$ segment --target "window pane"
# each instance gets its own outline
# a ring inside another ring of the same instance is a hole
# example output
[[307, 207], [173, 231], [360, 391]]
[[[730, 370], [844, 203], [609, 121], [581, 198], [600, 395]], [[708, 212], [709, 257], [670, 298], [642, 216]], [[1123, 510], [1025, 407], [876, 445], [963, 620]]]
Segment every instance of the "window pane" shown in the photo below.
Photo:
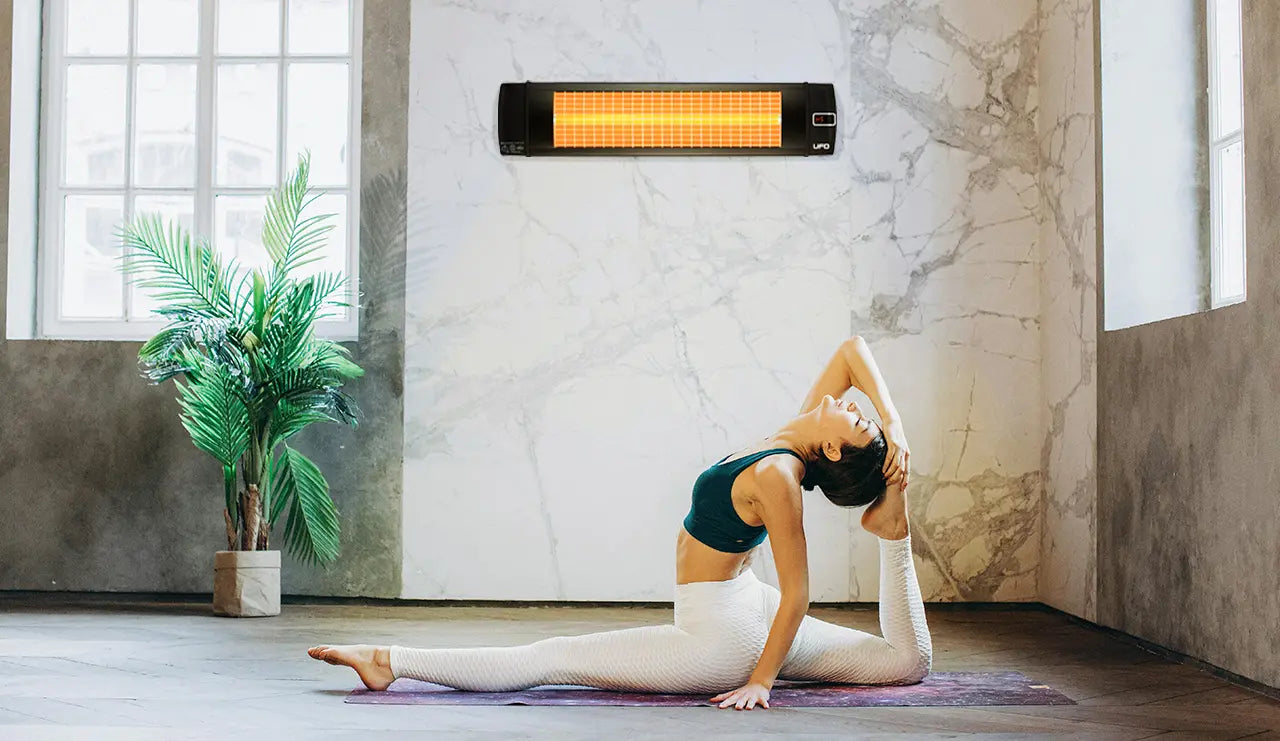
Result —
[[1219, 224], [1222, 274], [1219, 279], [1220, 290], [1223, 298], [1242, 296], [1245, 291], [1244, 188], [1243, 147], [1240, 141], [1226, 147], [1219, 152], [1220, 218]]
[[288, 102], [287, 109], [286, 168], [292, 169], [297, 156], [307, 149], [311, 152], [311, 185], [346, 185], [348, 177], [348, 94], [349, 68], [346, 63], [335, 64], [290, 64], [288, 71]]
[[92, 55], [124, 55], [128, 53], [128, 0], [67, 0], [66, 11], [66, 53]]
[[122, 318], [123, 275], [119, 272], [117, 257], [122, 253], [117, 231], [123, 220], [123, 197], [118, 195], [70, 195], [65, 197], [62, 239], [63, 245], [63, 264], [61, 278], [61, 310], [64, 317], [89, 318]]
[[237, 258], [245, 268], [264, 268], [270, 263], [261, 242], [264, 209], [266, 204], [266, 195], [220, 195], [215, 197], [215, 247], [227, 258]]
[[137, 53], [141, 55], [193, 55], [197, 54], [198, 34], [198, 9], [197, 0], [138, 0], [137, 11]]
[[218, 0], [217, 54], [278, 54], [280, 38], [280, 0]]
[[196, 159], [196, 66], [192, 64], [140, 64], [137, 68], [137, 82], [135, 88], [135, 150], [133, 154], [135, 184], [143, 186], [193, 186], [195, 181]]
[[276, 184], [277, 144], [277, 65], [272, 63], [257, 64], [228, 64], [218, 66], [216, 113], [216, 182], [220, 185], [249, 185], [272, 186]]
[[[134, 217], [144, 214], [159, 214], [164, 221], [167, 230], [170, 224], [175, 222], [190, 234], [194, 229], [193, 195], [188, 193], [179, 195], [139, 195], [135, 197]], [[135, 318], [151, 316], [152, 310], [157, 303], [151, 296], [151, 290], [134, 286], [132, 292], [130, 315]]]
[[1212, 0], [1210, 12], [1214, 14], [1213, 25], [1215, 37], [1216, 99], [1218, 110], [1218, 127], [1214, 134], [1217, 139], [1242, 127], [1242, 80], [1240, 0]]
[[350, 15], [349, 0], [289, 0], [288, 19], [288, 51], [293, 54], [306, 53], [344, 54], [348, 52]]
[[71, 64], [66, 67], [65, 114], [65, 182], [70, 185], [122, 185], [124, 180], [125, 119], [126, 92], [125, 87], [126, 68], [122, 65], [95, 65]]

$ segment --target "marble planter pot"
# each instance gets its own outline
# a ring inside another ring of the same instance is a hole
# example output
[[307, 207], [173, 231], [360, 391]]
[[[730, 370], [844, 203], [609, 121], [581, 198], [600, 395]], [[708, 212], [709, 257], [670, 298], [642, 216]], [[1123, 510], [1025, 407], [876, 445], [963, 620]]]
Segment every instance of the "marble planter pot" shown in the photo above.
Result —
[[217, 615], [243, 617], [274, 616], [280, 613], [280, 550], [252, 551], [223, 551], [215, 552], [214, 575], [213, 612]]

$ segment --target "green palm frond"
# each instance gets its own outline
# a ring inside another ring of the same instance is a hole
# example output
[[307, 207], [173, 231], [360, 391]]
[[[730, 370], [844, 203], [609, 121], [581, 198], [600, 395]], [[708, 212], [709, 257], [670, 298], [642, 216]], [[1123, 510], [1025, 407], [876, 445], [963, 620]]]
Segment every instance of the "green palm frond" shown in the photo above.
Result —
[[329, 272], [320, 272], [306, 279], [313, 283], [312, 301], [316, 307], [315, 315], [317, 320], [341, 315], [343, 309], [350, 308], [352, 304], [347, 278], [339, 273]]
[[340, 553], [338, 512], [330, 495], [328, 482], [315, 464], [299, 452], [284, 444], [282, 454], [274, 466], [275, 474], [269, 520], [273, 525], [284, 510], [288, 508], [288, 518], [284, 533], [285, 546], [300, 560], [306, 563], [321, 563], [336, 560]]
[[350, 351], [344, 346], [334, 341], [321, 339], [313, 342], [311, 359], [303, 366], [334, 374], [338, 379], [353, 379], [364, 376], [364, 370], [350, 359]]
[[153, 364], [172, 359], [179, 348], [191, 348], [197, 345], [214, 346], [226, 342], [231, 325], [230, 320], [224, 317], [212, 317], [186, 310], [179, 312], [169, 312], [170, 323], [142, 346], [137, 356], [141, 362]]
[[325, 243], [325, 236], [334, 226], [327, 222], [333, 214], [320, 214], [303, 218], [302, 213], [320, 195], [310, 193], [309, 184], [310, 154], [305, 153], [299, 157], [297, 168], [269, 198], [265, 211], [262, 236], [263, 244], [273, 265], [268, 286], [268, 301], [274, 301], [288, 285], [285, 278], [304, 266], [319, 261], [323, 257], [319, 254]]
[[[330, 222], [334, 214], [316, 214], [297, 221], [291, 234], [288, 246], [282, 257], [277, 263], [280, 266], [278, 272], [282, 274], [290, 273], [302, 267], [322, 260], [323, 256], [319, 254], [326, 241], [326, 234], [336, 226]], [[313, 194], [301, 203], [300, 209], [304, 209], [320, 197]]]
[[300, 366], [306, 357], [314, 335], [314, 325], [319, 309], [314, 300], [314, 286], [309, 280], [288, 289], [282, 299], [272, 322], [263, 330], [262, 341], [264, 355], [269, 356], [272, 367], [276, 369], [288, 369]]
[[251, 323], [253, 306], [253, 271], [245, 270], [240, 272], [231, 291], [232, 297], [233, 315], [237, 324], [246, 327]]
[[143, 374], [155, 385], [177, 376], [187, 374], [207, 360], [227, 366], [231, 375], [238, 378], [242, 386], [249, 380], [247, 358], [240, 345], [236, 328], [226, 318], [204, 316], [197, 312], [184, 310], [165, 312], [172, 321], [139, 349], [138, 358], [143, 368]]
[[298, 400], [314, 393], [326, 393], [330, 390], [337, 390], [344, 380], [335, 369], [318, 365], [293, 368], [276, 373], [264, 386], [264, 390], [272, 399], [287, 400], [293, 403], [303, 403]]
[[142, 374], [153, 385], [158, 385], [173, 379], [184, 376], [191, 370], [188, 366], [177, 362], [162, 362], [144, 366]]
[[295, 392], [284, 398], [289, 404], [306, 406], [322, 412], [340, 422], [354, 427], [358, 426], [359, 411], [353, 398], [344, 392], [335, 387], [327, 387], [318, 389]]
[[158, 214], [144, 214], [137, 217], [120, 232], [125, 248], [122, 258], [122, 270], [131, 276], [134, 284], [151, 290], [153, 297], [174, 307], [203, 312], [211, 316], [231, 318], [232, 308], [229, 287], [236, 271], [235, 260], [223, 265], [222, 256], [203, 240], [193, 239], [189, 233], [174, 221], [166, 225]]
[[258, 338], [263, 336], [265, 326], [270, 319], [270, 315], [274, 310], [274, 304], [268, 304], [266, 293], [266, 280], [258, 270], [253, 270], [252, 275], [252, 315], [251, 330]]
[[[331, 360], [334, 354], [330, 347], [335, 343], [315, 338], [313, 328], [317, 321], [336, 312], [325, 312], [328, 307], [338, 305], [333, 302], [332, 295], [341, 288], [345, 279], [331, 279], [331, 274], [323, 274], [300, 282], [285, 293], [270, 325], [265, 328], [262, 338], [263, 353], [269, 357], [271, 367], [278, 370], [302, 367], [320, 360]], [[354, 363], [332, 360], [331, 365], [343, 369], [341, 377], [353, 378], [362, 373]]]
[[180, 348], [190, 346], [193, 331], [190, 325], [174, 324], [164, 328], [144, 344], [137, 354], [140, 362], [153, 365], [164, 361], [169, 358]]
[[196, 446], [212, 456], [225, 466], [234, 466], [248, 447], [251, 432], [247, 410], [238, 392], [238, 383], [223, 365], [212, 364], [205, 367], [203, 373], [189, 376], [187, 384], [177, 383], [179, 394], [178, 400], [182, 410], [181, 420]]
[[268, 449], [274, 449], [276, 445], [285, 441], [311, 424], [315, 423], [326, 422], [336, 423], [341, 421], [326, 412], [324, 406], [319, 406], [282, 401], [277, 404], [272, 413], [270, 427], [272, 437], [268, 444]]
[[255, 355], [259, 365], [257, 369], [266, 377], [303, 365], [310, 353], [310, 347], [314, 340], [314, 326], [318, 312], [314, 297], [314, 289], [308, 280], [290, 287], [272, 308], [268, 307], [262, 327], [253, 327]]
[[151, 361], [139, 361], [143, 368], [143, 375], [149, 379], [153, 385], [181, 376], [190, 379], [201, 375], [206, 360], [197, 348], [179, 346], [174, 348], [168, 356]]

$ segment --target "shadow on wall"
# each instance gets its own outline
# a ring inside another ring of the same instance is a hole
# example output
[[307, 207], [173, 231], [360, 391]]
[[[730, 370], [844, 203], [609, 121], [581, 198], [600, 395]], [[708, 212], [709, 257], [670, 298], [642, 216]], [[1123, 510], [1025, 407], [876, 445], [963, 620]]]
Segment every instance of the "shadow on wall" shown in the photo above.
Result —
[[282, 569], [282, 590], [288, 594], [322, 594], [397, 597], [400, 591], [403, 421], [403, 354], [406, 191], [407, 171], [403, 166], [365, 179], [361, 188], [360, 240], [360, 342], [347, 344], [354, 360], [368, 372], [347, 386], [361, 408], [360, 426], [353, 431], [330, 425], [312, 427], [296, 447], [314, 460], [343, 462], [327, 469], [340, 515], [343, 551], [339, 560], [324, 569], [304, 567], [286, 556]]
[[[402, 167], [391, 172], [378, 174], [362, 185], [361, 193], [360, 236], [361, 264], [360, 284], [363, 313], [361, 318], [362, 342], [366, 340], [365, 330], [382, 330], [389, 322], [398, 326], [402, 322], [403, 316], [387, 314], [392, 309], [402, 314], [408, 268], [406, 263], [407, 169]], [[375, 341], [369, 350], [375, 350], [382, 344]]]

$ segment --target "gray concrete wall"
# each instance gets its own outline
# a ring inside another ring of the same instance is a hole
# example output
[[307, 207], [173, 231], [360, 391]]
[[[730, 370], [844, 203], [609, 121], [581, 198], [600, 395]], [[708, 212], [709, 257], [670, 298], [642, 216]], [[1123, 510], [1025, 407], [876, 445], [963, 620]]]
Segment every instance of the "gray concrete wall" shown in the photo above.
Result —
[[1208, 172], [1206, 152], [1207, 117], [1204, 0], [1120, 0], [1100, 3], [1101, 123], [1103, 214], [1106, 271], [1113, 279], [1105, 285], [1105, 328], [1121, 328], [1208, 309]]
[[[211, 591], [213, 551], [225, 548], [220, 469], [193, 447], [178, 421], [174, 386], [151, 387], [136, 373], [137, 342], [7, 341], [0, 339], [0, 584], [0, 589], [186, 592]], [[330, 480], [341, 516], [343, 557], [327, 569], [301, 566], [286, 557], [281, 581], [284, 593], [397, 597], [400, 593], [403, 420], [403, 351], [409, 4], [400, 0], [365, 0], [361, 164], [361, 286], [364, 294], [359, 341], [350, 346], [367, 375], [350, 386], [365, 415], [360, 428], [314, 427], [299, 437], [299, 448], [318, 462]], [[0, 117], [0, 193], [8, 190], [8, 117]], [[7, 111], [11, 83], [8, 65], [0, 65], [0, 104]], [[11, 38], [11, 4], [0, 4], [0, 39]], [[0, 253], [0, 287], [5, 285], [6, 253]], [[4, 326], [4, 304], [0, 301], [0, 326]]]
[[[1244, 59], [1248, 298], [1245, 303], [1148, 325], [1099, 334], [1099, 533], [1098, 554], [1099, 622], [1273, 686], [1280, 685], [1280, 642], [1275, 639], [1280, 607], [1280, 441], [1275, 422], [1280, 416], [1280, 253], [1274, 248], [1280, 236], [1280, 163], [1275, 156], [1280, 132], [1280, 89], [1274, 82], [1280, 61], [1280, 4], [1269, 0], [1244, 0]], [[1116, 278], [1104, 271], [1103, 284]]]

